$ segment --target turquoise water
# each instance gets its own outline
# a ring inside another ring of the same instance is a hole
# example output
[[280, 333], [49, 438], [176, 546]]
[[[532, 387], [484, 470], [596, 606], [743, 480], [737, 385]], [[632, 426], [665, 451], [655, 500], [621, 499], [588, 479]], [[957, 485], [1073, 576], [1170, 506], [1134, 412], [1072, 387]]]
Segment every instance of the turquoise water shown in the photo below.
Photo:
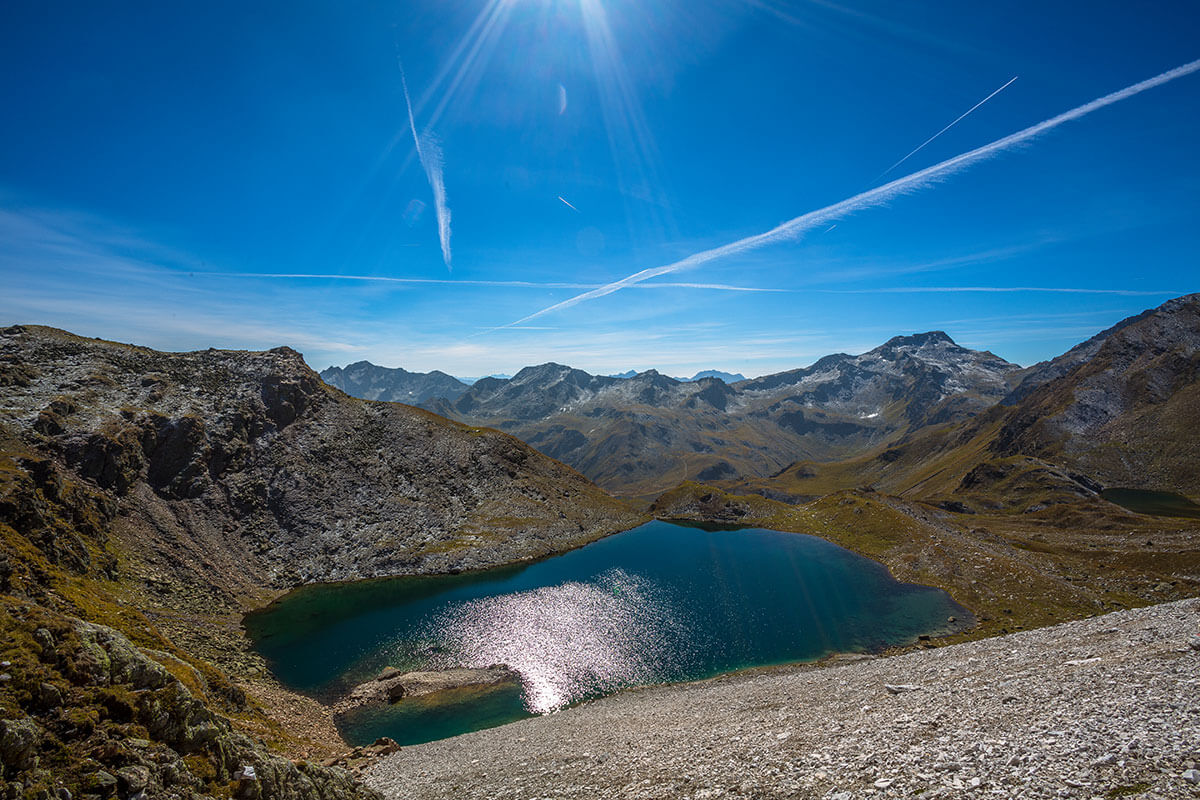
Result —
[[813, 536], [758, 529], [714, 530], [657, 521], [540, 562], [464, 575], [392, 579], [301, 588], [245, 620], [251, 637], [283, 684], [331, 701], [388, 665], [407, 670], [506, 663], [521, 674], [521, 686], [402, 701], [392, 706], [354, 711], [338, 720], [346, 739], [356, 745], [387, 735], [404, 744], [437, 739], [546, 712], [634, 685], [692, 680], [750, 667], [816, 659], [830, 653], [874, 650], [947, 629], [950, 615], [965, 623], [971, 616], [942, 590], [896, 582], [882, 565]]
[[1175, 493], [1156, 491], [1121, 488], [1104, 489], [1100, 494], [1102, 498], [1136, 513], [1161, 516], [1196, 518], [1200, 518], [1200, 505], [1186, 497]]

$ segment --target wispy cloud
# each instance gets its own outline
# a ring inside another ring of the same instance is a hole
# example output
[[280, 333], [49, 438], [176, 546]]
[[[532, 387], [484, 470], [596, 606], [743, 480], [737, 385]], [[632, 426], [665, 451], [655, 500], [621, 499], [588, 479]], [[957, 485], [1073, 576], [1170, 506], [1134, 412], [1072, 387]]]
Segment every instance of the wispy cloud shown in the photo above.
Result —
[[1051, 287], [992, 287], [958, 286], [956, 287], [886, 287], [855, 289], [815, 289], [810, 291], [837, 294], [913, 293], [1051, 293], [1135, 296], [1174, 296], [1187, 293], [1179, 290], [1141, 290]]
[[875, 177], [873, 181], [881, 178], [890, 173], [910, 158], [956, 125], [961, 121], [1001, 92], [1017, 80], [1019, 76], [1014, 76], [1010, 80], [987, 96], [943, 128], [923, 142], [916, 148]]
[[[561, 282], [543, 282], [512, 280], [454, 279], [420, 278], [342, 274], [298, 273], [209, 272], [189, 273], [198, 276], [253, 279], [294, 279], [339, 280], [420, 285], [475, 286], [544, 289], [597, 289], [605, 284]], [[635, 288], [650, 289], [666, 289], [673, 288], [758, 293], [789, 293], [794, 289], [740, 286], [715, 283], [675, 282], [640, 283]]]
[[411, 100], [402, 66], [400, 67], [402, 86], [410, 128], [419, 160], [426, 174], [432, 190], [438, 227], [439, 239], [444, 262], [449, 270], [451, 266], [451, 249], [450, 245], [451, 227], [451, 215], [448, 207], [443, 173], [444, 159], [440, 145], [428, 127], [422, 136], [417, 133]]
[[697, 253], [667, 265], [646, 269], [540, 310], [509, 324], [519, 325], [553, 312], [567, 309], [586, 301], [598, 298], [662, 275], [694, 268], [715, 260], [740, 254], [783, 241], [799, 239], [805, 232], [819, 226], [825, 226], [850, 214], [885, 204], [898, 197], [931, 187], [968, 168], [1028, 142], [1068, 122], [1076, 120], [1096, 111], [1200, 70], [1200, 60], [1196, 60], [1102, 97], [980, 147], [826, 207], [801, 215], [763, 233]]

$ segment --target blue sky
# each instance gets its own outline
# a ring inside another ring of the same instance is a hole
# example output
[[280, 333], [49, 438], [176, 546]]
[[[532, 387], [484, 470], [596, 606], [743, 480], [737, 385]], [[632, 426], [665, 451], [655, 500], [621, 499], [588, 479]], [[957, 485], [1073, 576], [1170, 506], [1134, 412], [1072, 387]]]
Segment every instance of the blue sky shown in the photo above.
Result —
[[[294, 346], [317, 368], [359, 360], [473, 377], [551, 360], [598, 372], [653, 368], [676, 375], [713, 367], [755, 375], [805, 365], [829, 351], [862, 352], [895, 334], [942, 328], [958, 341], [1025, 364], [1050, 357], [1128, 315], [1200, 287], [1200, 71], [1177, 75], [924, 180], [904, 178], [1200, 58], [1200, 5], [1188, 2], [994, 2], [579, 0], [421, 0], [397, 3], [5, 3], [0, 21], [0, 321], [50, 324], [84, 334], [174, 350]], [[895, 180], [896, 190], [764, 240], [746, 240]], [[890, 172], [884, 171], [1003, 86], [1001, 90]], [[681, 263], [692, 266], [613, 286], [638, 272]]]

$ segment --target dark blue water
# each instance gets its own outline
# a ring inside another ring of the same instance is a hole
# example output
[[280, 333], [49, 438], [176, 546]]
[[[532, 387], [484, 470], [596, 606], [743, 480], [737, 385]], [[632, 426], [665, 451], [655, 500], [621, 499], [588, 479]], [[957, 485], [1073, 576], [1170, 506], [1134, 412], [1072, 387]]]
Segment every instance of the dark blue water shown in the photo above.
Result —
[[1175, 493], [1122, 488], [1103, 489], [1100, 494], [1102, 498], [1136, 513], [1160, 516], [1194, 518], [1200, 518], [1200, 505], [1186, 497]]
[[249, 634], [282, 683], [330, 700], [387, 666], [415, 669], [507, 664], [521, 673], [521, 685], [402, 700], [394, 706], [352, 712], [339, 721], [348, 742], [363, 743], [385, 734], [403, 743], [427, 741], [546, 712], [634, 685], [697, 679], [749, 667], [817, 659], [832, 652], [871, 651], [947, 629], [950, 615], [966, 621], [971, 616], [940, 590], [895, 581], [883, 566], [816, 537], [758, 529], [714, 530], [654, 521], [562, 555], [525, 566], [464, 575], [396, 579], [301, 588], [245, 620]]

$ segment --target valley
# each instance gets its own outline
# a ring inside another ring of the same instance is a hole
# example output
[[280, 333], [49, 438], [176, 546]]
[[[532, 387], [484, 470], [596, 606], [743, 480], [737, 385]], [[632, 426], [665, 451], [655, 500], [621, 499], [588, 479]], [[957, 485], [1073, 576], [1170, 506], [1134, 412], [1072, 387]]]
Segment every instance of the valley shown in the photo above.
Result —
[[[900, 639], [888, 652], [922, 651], [1200, 595], [1200, 548], [1196, 548], [1196, 419], [1200, 297], [1191, 294], [1126, 321], [1052, 361], [1026, 369], [957, 345], [942, 333], [897, 337], [862, 356], [830, 356], [805, 369], [728, 384], [712, 377], [683, 383], [654, 373], [609, 379], [554, 365], [525, 369], [510, 379], [482, 379], [456, 398], [426, 401], [458, 421], [407, 405], [354, 398], [323, 383], [295, 351], [163, 353], [32, 326], [6, 327], [0, 337], [0, 378], [3, 382], [2, 570], [10, 680], [2, 686], [5, 742], [30, 742], [10, 772], [38, 787], [115, 780], [189, 798], [240, 791], [239, 769], [253, 764], [269, 797], [374, 797], [354, 776], [389, 750], [350, 751], [336, 729], [331, 697], [311, 698], [280, 682], [243, 628], [242, 616], [300, 586], [409, 575], [483, 575], [486, 568], [535, 562], [657, 519], [811, 534], [880, 563], [899, 581], [944, 590], [974, 623], [927, 639]], [[617, 498], [537, 448], [540, 436], [572, 457], [625, 497]], [[527, 434], [533, 447], [484, 423]]]

